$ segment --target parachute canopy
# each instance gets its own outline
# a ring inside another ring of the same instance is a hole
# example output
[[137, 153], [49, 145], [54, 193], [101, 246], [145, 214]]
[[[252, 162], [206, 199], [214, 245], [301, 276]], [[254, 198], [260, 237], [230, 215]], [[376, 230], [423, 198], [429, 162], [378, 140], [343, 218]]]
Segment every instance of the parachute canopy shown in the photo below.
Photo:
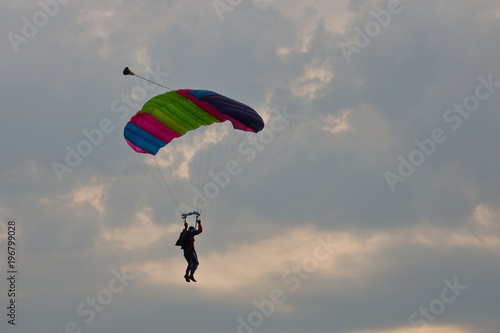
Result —
[[137, 112], [125, 126], [124, 137], [129, 146], [136, 151], [153, 176], [181, 214], [198, 213], [228, 185], [230, 178], [238, 173], [238, 154], [264, 127], [264, 121], [255, 110], [244, 104], [212, 91], [202, 90], [180, 89], [155, 96], [145, 103], [141, 111]]
[[206, 90], [199, 90], [181, 89], [156, 96], [145, 103], [142, 110], [136, 113], [127, 124], [124, 131], [124, 136], [128, 144], [137, 152], [156, 155], [159, 150], [174, 139], [202, 126], [226, 121], [230, 121], [234, 129], [257, 133], [264, 128], [264, 123], [261, 117], [249, 106], [214, 92]]

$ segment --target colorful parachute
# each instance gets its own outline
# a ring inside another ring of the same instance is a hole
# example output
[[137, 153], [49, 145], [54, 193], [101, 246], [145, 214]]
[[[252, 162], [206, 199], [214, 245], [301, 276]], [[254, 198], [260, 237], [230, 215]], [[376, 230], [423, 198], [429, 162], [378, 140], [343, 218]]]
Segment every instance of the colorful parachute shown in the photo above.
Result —
[[174, 139], [183, 135], [203, 125], [209, 125], [217, 122], [230, 121], [235, 129], [253, 132], [258, 132], [264, 128], [264, 122], [255, 110], [246, 105], [211, 91], [205, 90], [196, 90], [182, 89], [175, 91], [171, 91], [153, 98], [146, 102], [142, 110], [135, 115], [125, 127], [124, 136], [130, 146], [138, 152], [156, 155], [158, 150]]
[[149, 157], [144, 162], [158, 182], [182, 214], [194, 211], [200, 211], [207, 206], [209, 201], [217, 196], [221, 188], [225, 187], [229, 181], [226, 169], [229, 162], [234, 159], [239, 150], [248, 142], [245, 138], [264, 129], [264, 122], [257, 112], [249, 106], [214, 92], [206, 90], [181, 89], [156, 96], [145, 103], [141, 111], [137, 112], [125, 126], [124, 135], [126, 142], [137, 152]]

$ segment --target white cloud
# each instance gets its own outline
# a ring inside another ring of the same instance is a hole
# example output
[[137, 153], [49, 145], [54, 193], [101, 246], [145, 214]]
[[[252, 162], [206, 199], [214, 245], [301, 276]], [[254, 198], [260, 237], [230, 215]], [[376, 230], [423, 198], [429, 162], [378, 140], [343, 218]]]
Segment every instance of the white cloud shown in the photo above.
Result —
[[325, 21], [325, 26], [330, 30], [334, 32], [340, 33], [344, 32], [347, 25], [353, 14], [349, 12], [348, 8], [349, 0], [332, 1], [326, 0], [315, 1], [314, 3], [301, 1], [273, 0], [257, 0], [255, 5], [263, 7], [271, 6], [279, 10], [287, 18], [291, 20], [298, 26], [301, 33], [298, 37], [307, 44], [308, 38], [319, 20]]
[[136, 250], [143, 250], [149, 246], [158, 242], [165, 236], [178, 231], [178, 225], [173, 225], [161, 226], [155, 224], [151, 215], [152, 207], [145, 206], [138, 210], [129, 223], [122, 227], [103, 227], [96, 245], [96, 251], [101, 252], [127, 251]]
[[341, 133], [349, 130], [350, 128], [347, 119], [348, 116], [350, 111], [348, 110], [347, 110], [342, 112], [341, 111], [340, 115], [328, 115], [324, 117], [324, 120], [322, 129], [329, 132], [333, 134]]
[[105, 211], [105, 207], [102, 196], [103, 196], [104, 185], [92, 185], [90, 186], [83, 186], [73, 191], [73, 201], [76, 203], [81, 203], [86, 202], [96, 209], [101, 214]]
[[306, 64], [302, 76], [298, 78], [291, 84], [291, 89], [295, 96], [307, 98], [310, 101], [318, 98], [334, 77], [334, 73], [329, 64], [329, 62], [325, 61], [320, 63], [316, 60], [314, 60], [310, 63]]
[[[469, 229], [457, 230], [442, 229], [429, 223], [418, 223], [413, 226], [369, 233], [365, 233], [358, 230], [341, 232], [329, 230], [322, 230], [312, 225], [301, 227], [289, 228], [274, 237], [251, 243], [233, 244], [222, 251], [200, 252], [199, 256], [201, 264], [197, 275], [202, 283], [195, 285], [198, 290], [208, 294], [226, 295], [246, 294], [252, 290], [251, 286], [257, 284], [263, 289], [271, 290], [275, 288], [292, 288], [293, 276], [312, 276], [316, 282], [320, 281], [324, 293], [344, 292], [355, 293], [372, 288], [372, 277], [379, 276], [385, 270], [392, 270], [397, 263], [381, 262], [380, 256], [388, 251], [392, 252], [412, 244], [419, 246], [422, 250], [433, 248], [437, 253], [451, 249], [474, 247], [494, 253], [500, 249], [500, 234], [473, 235], [474, 222], [470, 221]], [[150, 261], [130, 268], [147, 277], [151, 283], [165, 286], [185, 283], [182, 279], [182, 272], [186, 269], [184, 259], [180, 256], [158, 261]], [[302, 292], [297, 288], [296, 294]], [[331, 244], [328, 248], [323, 244]]]
[[40, 202], [50, 206], [55, 207], [63, 202], [65, 202], [72, 207], [82, 215], [92, 216], [89, 214], [88, 207], [92, 208], [101, 215], [105, 212], [106, 208], [105, 185], [96, 178], [93, 178], [89, 183], [91, 185], [76, 185], [72, 190], [70, 194], [59, 195], [55, 200], [48, 197], [41, 197]]

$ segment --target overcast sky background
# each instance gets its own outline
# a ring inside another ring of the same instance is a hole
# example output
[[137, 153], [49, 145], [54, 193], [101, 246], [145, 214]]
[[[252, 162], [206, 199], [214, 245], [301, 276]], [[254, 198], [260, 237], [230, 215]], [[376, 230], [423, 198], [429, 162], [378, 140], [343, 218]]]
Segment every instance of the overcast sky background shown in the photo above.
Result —
[[[500, 177], [500, 65], [500, 1], [491, 0], [362, 1], [299, 0], [141, 1], [45, 1], [5, 0], [0, 13], [1, 41], [0, 202], [1, 332], [113, 332], [418, 333], [497, 333], [500, 326]], [[171, 88], [211, 89], [252, 106], [267, 120], [285, 119], [264, 146], [203, 212], [205, 232], [196, 239], [201, 264], [196, 274], [198, 282], [187, 284], [182, 277], [185, 263], [180, 250], [173, 245], [182, 226], [178, 213], [122, 138], [125, 121], [148, 99], [165, 91], [121, 74], [125, 66], [150, 79], [154, 71], [162, 83]], [[17, 326], [7, 324], [7, 221], [17, 221]], [[107, 132], [82, 160], [58, 178], [52, 165], [67, 164], [68, 149], [83, 148], [84, 132], [104, 126]]]

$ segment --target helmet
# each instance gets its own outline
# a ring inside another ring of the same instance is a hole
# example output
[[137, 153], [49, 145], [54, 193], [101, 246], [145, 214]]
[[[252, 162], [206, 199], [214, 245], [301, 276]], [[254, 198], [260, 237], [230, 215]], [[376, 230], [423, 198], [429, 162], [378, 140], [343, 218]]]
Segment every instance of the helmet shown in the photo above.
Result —
[[190, 231], [195, 229], [194, 226], [191, 226], [187, 229]]

